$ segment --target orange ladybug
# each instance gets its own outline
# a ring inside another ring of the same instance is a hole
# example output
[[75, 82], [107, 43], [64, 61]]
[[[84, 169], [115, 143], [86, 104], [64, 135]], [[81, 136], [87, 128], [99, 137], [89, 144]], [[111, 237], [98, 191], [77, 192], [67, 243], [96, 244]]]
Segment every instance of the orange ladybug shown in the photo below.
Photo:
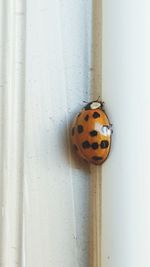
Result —
[[91, 102], [87, 104], [75, 118], [72, 125], [71, 132], [71, 141], [73, 148], [79, 156], [88, 162], [97, 165], [101, 165], [107, 158], [109, 154], [111, 145], [112, 125], [109, 120], [104, 110], [104, 102], [96, 100]]

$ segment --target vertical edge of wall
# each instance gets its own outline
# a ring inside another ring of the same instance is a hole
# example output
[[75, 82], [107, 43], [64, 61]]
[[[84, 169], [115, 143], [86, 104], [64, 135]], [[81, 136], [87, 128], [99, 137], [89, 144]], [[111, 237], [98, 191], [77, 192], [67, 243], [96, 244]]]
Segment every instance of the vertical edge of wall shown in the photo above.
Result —
[[0, 203], [1, 207], [0, 220], [0, 256], [1, 260], [0, 262], [1, 266], [21, 266], [21, 252], [22, 219], [22, 192], [23, 170], [24, 131], [24, 103], [25, 99], [24, 94], [24, 43], [25, 33], [24, 29], [25, 25], [25, 10], [24, 1], [14, 0], [3, 0], [0, 4], [1, 19], [0, 40], [0, 57], [1, 61], [0, 76], [0, 100], [1, 104], [0, 117], [0, 156], [1, 160], [0, 165]]
[[[90, 219], [91, 217], [90, 228], [90, 243], [89, 262], [89, 266], [96, 267], [101, 267], [101, 208], [102, 202], [101, 204], [102, 197], [101, 199], [102, 191], [102, 171], [101, 166], [93, 166], [91, 165], [90, 169], [91, 173], [90, 192], [90, 198], [91, 214]], [[92, 70], [91, 81], [91, 101], [96, 99], [100, 96], [102, 99], [102, 0], [93, 0], [93, 5], [92, 10], [93, 8], [92, 33], [92, 55], [91, 53], [92, 59], [92, 65], [91, 72]]]
[[99, 96], [102, 97], [102, 0], [93, 0], [93, 8], [92, 6], [93, 12], [93, 18], [92, 33], [93, 39], [92, 37], [93, 42], [92, 47], [92, 67], [91, 69], [92, 73], [91, 78], [92, 76], [91, 89], [91, 96], [93, 99], [93, 100], [98, 98]]

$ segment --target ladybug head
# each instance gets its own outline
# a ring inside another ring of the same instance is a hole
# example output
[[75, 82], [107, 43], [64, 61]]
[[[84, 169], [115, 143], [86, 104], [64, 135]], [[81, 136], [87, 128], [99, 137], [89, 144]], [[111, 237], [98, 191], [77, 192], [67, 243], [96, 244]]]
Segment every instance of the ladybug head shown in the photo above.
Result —
[[84, 108], [86, 110], [87, 110], [102, 109], [104, 105], [104, 103], [105, 102], [101, 101], [95, 100], [97, 101], [93, 101], [88, 103], [87, 104]]

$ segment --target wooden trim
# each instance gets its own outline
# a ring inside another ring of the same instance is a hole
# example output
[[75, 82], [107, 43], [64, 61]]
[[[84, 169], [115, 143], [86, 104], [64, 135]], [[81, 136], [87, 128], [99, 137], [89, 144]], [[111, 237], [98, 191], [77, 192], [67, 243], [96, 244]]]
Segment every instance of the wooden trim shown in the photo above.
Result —
[[[102, 192], [101, 188], [102, 186], [101, 184], [102, 180], [101, 167], [95, 166], [91, 166], [91, 172], [90, 195], [90, 235], [89, 258], [89, 267], [101, 267], [101, 196]], [[91, 94], [91, 100], [96, 99], [100, 96], [102, 96], [102, 1], [98, 0], [93, 0], [93, 25], [92, 30], [93, 28], [92, 34], [93, 38], [92, 39], [93, 44], [92, 45], [92, 71]]]
[[90, 242], [89, 261], [89, 267], [100, 267], [101, 265], [101, 174], [100, 167], [91, 166], [91, 180], [90, 189], [91, 187], [90, 194], [90, 201], [91, 205], [90, 210]]

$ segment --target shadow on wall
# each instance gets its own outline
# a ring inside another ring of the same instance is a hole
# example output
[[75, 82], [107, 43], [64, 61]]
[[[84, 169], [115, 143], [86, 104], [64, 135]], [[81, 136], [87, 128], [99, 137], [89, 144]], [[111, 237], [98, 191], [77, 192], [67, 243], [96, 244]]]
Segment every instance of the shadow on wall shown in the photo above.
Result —
[[84, 170], [83, 171], [88, 174], [90, 173], [90, 165], [87, 163], [81, 158], [77, 155], [72, 146], [70, 137], [71, 131], [71, 126], [72, 122], [70, 122], [69, 125], [68, 130], [67, 128], [65, 129], [64, 130], [66, 134], [64, 134], [64, 143], [66, 148], [65, 153], [69, 163], [70, 164], [72, 168]]

